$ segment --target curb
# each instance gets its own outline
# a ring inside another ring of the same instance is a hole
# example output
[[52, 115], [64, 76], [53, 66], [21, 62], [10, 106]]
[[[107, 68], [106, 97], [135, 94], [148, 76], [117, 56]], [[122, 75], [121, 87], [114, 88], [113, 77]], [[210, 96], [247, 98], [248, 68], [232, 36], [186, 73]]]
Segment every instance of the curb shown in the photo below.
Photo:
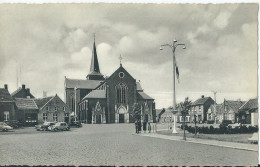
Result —
[[[143, 134], [132, 134], [134, 135], [148, 137], [163, 139], [171, 140], [176, 141], [186, 142], [191, 143], [195, 143], [200, 144], [213, 146], [220, 147], [231, 148], [235, 149], [251, 151], [258, 152], [258, 147], [254, 148], [256, 149], [252, 148], [241, 147], [233, 146], [229, 146], [225, 144], [221, 144], [221, 141], [219, 141], [219, 144], [211, 143], [206, 143], [202, 141], [205, 139], [200, 139], [197, 141], [188, 140], [192, 138], [185, 138], [187, 139], [186, 141], [182, 139], [178, 138], [174, 138], [170, 136], [163, 135], [159, 136], [161, 135], [154, 136], [147, 134], [149, 135]], [[240, 144], [242, 143], [237, 143]]]

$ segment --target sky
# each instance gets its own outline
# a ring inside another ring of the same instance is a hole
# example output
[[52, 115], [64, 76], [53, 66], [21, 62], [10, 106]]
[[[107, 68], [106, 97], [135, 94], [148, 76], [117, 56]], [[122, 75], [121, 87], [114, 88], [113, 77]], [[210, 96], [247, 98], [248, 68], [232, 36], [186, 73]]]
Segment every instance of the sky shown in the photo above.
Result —
[[175, 54], [180, 73], [180, 81], [176, 86], [176, 94], [177, 102], [184, 101], [185, 96], [194, 101], [204, 95], [214, 97], [213, 91], [217, 91], [217, 103], [223, 102], [224, 98], [228, 100], [235, 100], [240, 99], [245, 101], [257, 97], [257, 49], [258, 4], [125, 4], [99, 4], [0, 4], [0, 87], [4, 87], [4, 84], [8, 84], [10, 94], [17, 89], [17, 75], [19, 88], [23, 84], [30, 88], [32, 94], [39, 99], [45, 90], [49, 96], [57, 94], [64, 99], [64, 77], [84, 80], [89, 72], [93, 45], [93, 36], [95, 32], [98, 57], [101, 73], [108, 77], [120, 66], [119, 55], [123, 56], [122, 65], [138, 81], [139, 79], [145, 92], [155, 99], [156, 108], [172, 106], [173, 87], [172, 56], [172, 49], [165, 47], [163, 51], [159, 50], [161, 44], [171, 44], [174, 39], [181, 43], [185, 43], [187, 49], [177, 48]]

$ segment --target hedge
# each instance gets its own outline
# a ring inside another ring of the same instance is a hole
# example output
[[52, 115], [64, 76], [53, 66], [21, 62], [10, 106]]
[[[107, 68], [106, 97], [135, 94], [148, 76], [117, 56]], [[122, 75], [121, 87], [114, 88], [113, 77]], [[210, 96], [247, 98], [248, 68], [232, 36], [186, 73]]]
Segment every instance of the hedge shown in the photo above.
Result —
[[[213, 126], [207, 127], [197, 127], [197, 133], [210, 134], [236, 134], [247, 133], [251, 133], [258, 132], [258, 126], [250, 126], [248, 127], [244, 125], [233, 128], [230, 126], [226, 126], [220, 125], [219, 128], [214, 128]], [[195, 127], [193, 126], [189, 126], [185, 125], [185, 130], [186, 130], [191, 133], [195, 133]], [[181, 129], [183, 129], [183, 126], [181, 126]]]

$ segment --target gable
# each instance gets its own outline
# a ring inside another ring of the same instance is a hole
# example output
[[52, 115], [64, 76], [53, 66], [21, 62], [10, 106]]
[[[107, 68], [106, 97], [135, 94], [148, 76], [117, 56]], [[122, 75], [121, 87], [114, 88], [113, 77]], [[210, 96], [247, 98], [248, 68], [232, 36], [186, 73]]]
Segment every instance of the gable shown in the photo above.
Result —
[[120, 66], [111, 76], [106, 79], [107, 83], [108, 82], [111, 80], [115, 80], [113, 79], [120, 80], [130, 80], [134, 82], [137, 81], [125, 70], [126, 69], [122, 67], [124, 66]]

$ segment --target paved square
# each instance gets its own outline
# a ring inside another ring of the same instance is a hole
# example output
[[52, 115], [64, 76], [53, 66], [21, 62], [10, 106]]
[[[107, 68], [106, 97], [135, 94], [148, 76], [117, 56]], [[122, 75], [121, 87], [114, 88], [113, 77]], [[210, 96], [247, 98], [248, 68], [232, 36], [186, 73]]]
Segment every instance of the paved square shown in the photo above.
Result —
[[107, 125], [85, 125], [81, 128], [72, 130], [67, 132], [36, 132], [20, 134], [4, 133], [0, 133], [0, 165], [143, 165], [206, 165], [257, 165], [257, 152], [239, 150], [235, 149], [227, 148], [175, 141], [133, 135], [134, 131], [134, 124], [109, 124]]

